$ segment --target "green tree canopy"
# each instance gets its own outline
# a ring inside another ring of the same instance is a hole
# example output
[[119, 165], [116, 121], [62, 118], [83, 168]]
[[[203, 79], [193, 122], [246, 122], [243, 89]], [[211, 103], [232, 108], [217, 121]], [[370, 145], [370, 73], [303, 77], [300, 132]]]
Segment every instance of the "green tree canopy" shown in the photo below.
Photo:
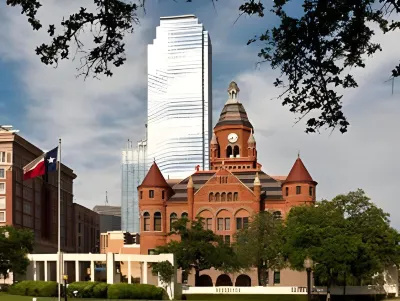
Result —
[[29, 253], [33, 251], [34, 240], [34, 236], [32, 230], [22, 229], [18, 229], [11, 226], [0, 227], [0, 273], [6, 278], [8, 277], [8, 273], [11, 272], [18, 274], [24, 274], [29, 264], [29, 259], [25, 256]]
[[152, 269], [152, 273], [154, 276], [159, 275], [160, 279], [162, 281], [165, 291], [169, 285], [170, 289], [171, 297], [172, 295], [172, 291], [171, 284], [173, 280], [175, 269], [172, 264], [168, 261], [161, 261], [163, 262], [154, 263], [151, 265]]
[[258, 281], [259, 285], [263, 286], [267, 285], [267, 273], [269, 269], [281, 269], [286, 265], [282, 253], [282, 249], [284, 242], [282, 220], [276, 218], [269, 212], [265, 211], [252, 216], [250, 224], [236, 233], [234, 248], [237, 255], [241, 262], [241, 266], [248, 268], [257, 267]]
[[183, 218], [173, 223], [172, 227], [173, 229], [169, 235], [177, 235], [180, 240], [172, 240], [166, 245], [157, 247], [155, 253], [174, 253], [177, 263], [177, 267], [189, 273], [192, 268], [195, 269], [195, 283], [198, 284], [198, 280], [200, 275], [200, 271], [209, 269], [213, 267], [218, 270], [228, 272], [232, 272], [240, 270], [240, 264], [238, 259], [231, 246], [223, 242], [221, 238], [212, 231], [204, 229], [203, 220], [200, 218], [191, 222], [185, 218]]
[[397, 263], [399, 251], [399, 236], [396, 230], [390, 227], [387, 214], [373, 204], [361, 189], [346, 195], [339, 195], [331, 201], [322, 201], [313, 206], [302, 206], [293, 208], [290, 212], [286, 221], [284, 253], [287, 257], [291, 267], [297, 270], [303, 270], [304, 259], [309, 256], [315, 263], [314, 272], [316, 276], [330, 287], [332, 283], [345, 279], [353, 279], [359, 286], [363, 280], [369, 282], [374, 274], [382, 272], [388, 265]]
[[[300, 119], [312, 112], [318, 112], [317, 117], [310, 117], [307, 122], [306, 132], [315, 132], [322, 128], [334, 129], [338, 126], [342, 133], [346, 132], [349, 124], [342, 110], [342, 94], [335, 89], [357, 88], [357, 83], [350, 71], [356, 67], [365, 68], [366, 58], [381, 49], [381, 44], [373, 42], [373, 36], [377, 30], [387, 33], [400, 29], [399, 15], [400, 5], [398, 0], [357, 0], [353, 1], [339, 0], [302, 0], [302, 13], [294, 15], [290, 5], [296, 5], [298, 1], [282, 0], [273, 0], [273, 6], [270, 12], [281, 20], [277, 26], [265, 29], [261, 34], [250, 39], [248, 44], [259, 41], [264, 44], [258, 55], [261, 61], [269, 62], [273, 68], [279, 69], [281, 77], [275, 80], [275, 86], [284, 87], [285, 92], [278, 97], [284, 100], [282, 104], [290, 107], [290, 111], [301, 115]], [[71, 58], [71, 48], [78, 48], [83, 55], [78, 72], [86, 77], [102, 74], [109, 76], [113, 75], [112, 68], [121, 66], [126, 61], [124, 40], [127, 34], [132, 33], [139, 22], [137, 11], [145, 8], [145, 0], [132, 2], [117, 0], [93, 0], [94, 7], [81, 7], [80, 10], [62, 20], [60, 26], [49, 25], [47, 31], [52, 39], [50, 43], [37, 46], [36, 53], [45, 65], [57, 65], [60, 60]], [[41, 6], [47, 3], [43, 0], [7, 0], [7, 5], [20, 7], [34, 30], [42, 30], [42, 25], [36, 15]], [[265, 8], [262, 0], [244, 0], [238, 8], [238, 15], [254, 15], [265, 17]], [[88, 50], [81, 41], [83, 31], [87, 28], [91, 29], [95, 46]], [[391, 72], [392, 78], [400, 76], [400, 65], [393, 61], [394, 68]], [[192, 0], [182, 0], [182, 2], [192, 2]], [[214, 3], [218, 0], [209, 0]]]

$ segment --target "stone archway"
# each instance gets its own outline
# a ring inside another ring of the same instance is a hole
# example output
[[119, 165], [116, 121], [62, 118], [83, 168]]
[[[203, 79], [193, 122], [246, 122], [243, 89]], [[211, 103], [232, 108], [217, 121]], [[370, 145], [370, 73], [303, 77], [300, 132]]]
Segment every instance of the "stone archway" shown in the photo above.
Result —
[[251, 279], [248, 275], [242, 274], [236, 278], [235, 285], [235, 287], [246, 287], [251, 286]]
[[200, 276], [198, 280], [198, 285], [196, 286], [203, 287], [212, 287], [213, 285], [213, 284], [212, 280], [210, 276], [206, 274], [204, 274]]
[[231, 279], [227, 274], [223, 274], [219, 276], [218, 277], [216, 281], [216, 285], [214, 286], [233, 286], [233, 284]]

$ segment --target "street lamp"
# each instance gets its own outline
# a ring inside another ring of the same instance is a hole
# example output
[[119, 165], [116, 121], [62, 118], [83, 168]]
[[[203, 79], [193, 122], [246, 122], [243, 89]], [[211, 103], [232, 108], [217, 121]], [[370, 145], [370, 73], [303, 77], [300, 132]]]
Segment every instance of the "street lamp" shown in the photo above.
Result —
[[311, 272], [313, 265], [313, 261], [311, 258], [307, 257], [304, 261], [304, 266], [306, 270], [307, 274], [307, 289], [308, 301], [312, 300], [311, 299]]

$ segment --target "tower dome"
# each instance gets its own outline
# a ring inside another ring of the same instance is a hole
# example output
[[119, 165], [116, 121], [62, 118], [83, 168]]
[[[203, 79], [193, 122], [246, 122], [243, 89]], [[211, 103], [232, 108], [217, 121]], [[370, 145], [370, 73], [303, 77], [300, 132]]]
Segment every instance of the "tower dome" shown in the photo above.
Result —
[[220, 117], [215, 127], [227, 125], [243, 125], [252, 129], [254, 129], [248, 118], [246, 111], [243, 106], [238, 99], [238, 94], [240, 90], [236, 82], [232, 81], [229, 85], [228, 89], [228, 93], [229, 97], [220, 115]]

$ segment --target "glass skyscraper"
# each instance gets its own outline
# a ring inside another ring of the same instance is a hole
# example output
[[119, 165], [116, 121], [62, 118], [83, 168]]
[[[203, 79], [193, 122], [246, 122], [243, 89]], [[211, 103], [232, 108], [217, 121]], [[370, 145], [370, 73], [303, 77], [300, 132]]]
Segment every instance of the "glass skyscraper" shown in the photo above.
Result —
[[183, 15], [185, 16], [165, 17], [160, 18], [160, 25], [156, 29], [156, 37], [152, 44], [148, 45], [148, 153], [149, 163], [155, 160], [165, 178], [182, 178], [193, 172], [198, 164], [201, 169], [209, 169], [209, 144], [212, 134], [212, 88], [211, 84], [212, 66], [212, 49], [209, 35], [197, 18], [193, 15]]
[[147, 159], [147, 141], [145, 139], [138, 142], [134, 149], [132, 142], [128, 140], [127, 149], [122, 151], [122, 161], [121, 170], [122, 174], [121, 189], [121, 230], [133, 233], [140, 233], [140, 221], [138, 193], [137, 188], [142, 182], [148, 170]]

